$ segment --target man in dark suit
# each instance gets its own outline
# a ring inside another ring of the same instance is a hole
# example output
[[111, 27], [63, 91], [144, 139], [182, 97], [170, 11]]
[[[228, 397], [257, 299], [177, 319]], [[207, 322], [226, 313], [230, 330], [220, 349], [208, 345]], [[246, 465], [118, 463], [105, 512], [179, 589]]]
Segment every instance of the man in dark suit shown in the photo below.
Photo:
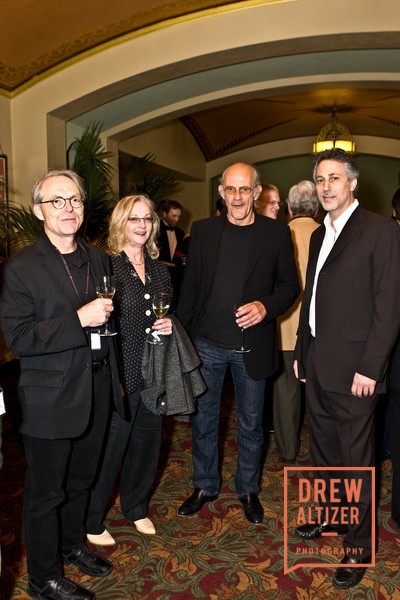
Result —
[[170, 309], [171, 312], [176, 309], [183, 277], [184, 269], [183, 257], [186, 254], [184, 244], [185, 232], [177, 226], [182, 214], [182, 206], [178, 201], [172, 200], [168, 200], [163, 204], [162, 213], [162, 217], [160, 220], [160, 229], [157, 244], [160, 250], [159, 259], [169, 270], [174, 291]]
[[[400, 325], [399, 301], [400, 243], [399, 228], [388, 218], [363, 210], [354, 196], [358, 181], [358, 170], [351, 156], [339, 149], [332, 149], [317, 155], [314, 174], [318, 197], [327, 214], [323, 225], [314, 232], [311, 238], [305, 290], [294, 357], [295, 372], [301, 380], [305, 381], [311, 457], [316, 467], [370, 467], [374, 465], [374, 415], [378, 394], [385, 392], [385, 375], [389, 355]], [[332, 583], [339, 588], [350, 588], [361, 581], [366, 569], [363, 565], [370, 563], [372, 550], [371, 477], [355, 470], [351, 476], [362, 480], [361, 496], [357, 505], [359, 518], [340, 522], [334, 533], [345, 533], [343, 565], [336, 570]], [[295, 530], [304, 539], [315, 539], [336, 529], [327, 518], [319, 523], [302, 525]], [[344, 473], [330, 472], [331, 477], [345, 478]], [[326, 472], [321, 475], [329, 486], [330, 480]], [[330, 502], [328, 497], [325, 507], [329, 513]], [[341, 499], [344, 508], [346, 499], [342, 492]]]
[[88, 499], [88, 492], [96, 473], [110, 410], [111, 372], [113, 373], [114, 395], [122, 414], [116, 358], [109, 338], [99, 336], [99, 329], [109, 318], [113, 307], [111, 299], [96, 299], [95, 286], [96, 277], [109, 273], [109, 262], [105, 253], [79, 240], [76, 236], [83, 219], [84, 190], [80, 179], [72, 170], [49, 171], [34, 184], [32, 195], [34, 214], [43, 222], [44, 232], [36, 243], [13, 256], [7, 261], [3, 273], [1, 296], [1, 325], [10, 350], [21, 357], [20, 387], [22, 410], [21, 426], [27, 465], [24, 504], [24, 528], [29, 574], [28, 593], [35, 598], [61, 600], [71, 599], [90, 600], [96, 595], [62, 576], [62, 563], [75, 565], [83, 572], [92, 576], [105, 576], [113, 569], [111, 564], [86, 548], [83, 522]]
[[[262, 191], [258, 173], [252, 166], [244, 163], [236, 163], [224, 171], [218, 191], [226, 204], [227, 213], [194, 223], [191, 232], [188, 259], [177, 312], [178, 317], [189, 331], [202, 361], [202, 374], [209, 390], [198, 399], [196, 411], [192, 418], [194, 478], [195, 491], [179, 508], [179, 515], [186, 516], [198, 512], [205, 503], [216, 498], [220, 487], [220, 477], [218, 469], [218, 432], [221, 391], [227, 366], [231, 369], [236, 395], [238, 427], [238, 463], [235, 481], [237, 492], [247, 518], [251, 523], [262, 523], [263, 509], [258, 498], [261, 454], [263, 442], [263, 428], [262, 421], [265, 381], [278, 367], [275, 318], [289, 308], [299, 293], [297, 273], [289, 227], [255, 213], [254, 202]], [[240, 352], [242, 327], [246, 352]]]

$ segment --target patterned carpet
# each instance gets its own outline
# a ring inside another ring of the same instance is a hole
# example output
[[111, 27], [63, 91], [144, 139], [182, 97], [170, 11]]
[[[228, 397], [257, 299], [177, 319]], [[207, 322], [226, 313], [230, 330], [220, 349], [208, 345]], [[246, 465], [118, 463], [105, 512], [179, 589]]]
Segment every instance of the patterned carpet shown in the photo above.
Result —
[[[193, 517], [178, 517], [177, 508], [191, 491], [191, 444], [190, 425], [166, 418], [158, 479], [151, 502], [150, 515], [157, 528], [157, 536], [143, 536], [120, 515], [118, 495], [113, 501], [106, 525], [117, 541], [117, 545], [102, 552], [115, 566], [113, 573], [104, 580], [81, 576], [74, 567], [66, 567], [66, 575], [94, 591], [98, 600], [193, 600], [202, 599], [219, 600], [288, 599], [307, 600], [324, 598], [355, 599], [400, 599], [399, 553], [400, 535], [390, 517], [391, 462], [387, 461], [380, 466], [379, 545], [376, 568], [369, 568], [361, 584], [349, 592], [338, 591], [330, 584], [333, 568], [302, 568], [284, 575], [283, 518], [283, 466], [278, 457], [272, 436], [267, 440], [260, 497], [265, 509], [265, 519], [262, 525], [251, 525], [245, 519], [234, 489], [234, 476], [236, 465], [235, 414], [231, 384], [228, 378], [224, 389], [221, 428], [221, 464], [224, 483], [219, 498]], [[14, 388], [15, 372], [7, 373], [0, 373], [9, 401], [8, 416], [4, 424], [4, 466], [0, 473], [0, 537], [3, 563], [0, 584], [0, 600], [28, 598], [26, 591], [27, 582], [25, 553], [21, 538], [21, 513], [24, 464], [20, 439], [15, 430], [16, 412], [10, 397]], [[302, 433], [302, 445], [298, 462], [301, 467], [309, 465], [306, 424]], [[340, 539], [330, 543], [340, 545]]]

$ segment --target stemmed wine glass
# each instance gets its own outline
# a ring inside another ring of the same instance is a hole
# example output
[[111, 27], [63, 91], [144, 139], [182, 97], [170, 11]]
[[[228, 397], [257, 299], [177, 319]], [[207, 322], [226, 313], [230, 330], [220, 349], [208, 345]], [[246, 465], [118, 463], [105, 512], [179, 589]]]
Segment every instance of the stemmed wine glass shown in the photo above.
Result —
[[[241, 330], [241, 347], [238, 349], [234, 349], [235, 352], [240, 353], [247, 353], [251, 351], [251, 349], [250, 348], [246, 348], [244, 342], [244, 328], [240, 328]], [[237, 312], [241, 306], [241, 304], [235, 304], [233, 308], [234, 312], [235, 317]]]
[[[165, 292], [158, 292], [153, 295], [152, 301], [152, 305], [153, 311], [157, 319], [161, 319], [168, 311], [170, 307], [171, 298], [169, 293]], [[160, 333], [154, 330], [150, 332], [150, 333], [147, 339], [147, 342], [154, 345], [163, 345], [163, 343], [159, 337]]]
[[[113, 299], [116, 289], [114, 276], [108, 275], [104, 275], [96, 277], [96, 293], [98, 297], [106, 299]], [[117, 332], [113, 332], [109, 330], [107, 321], [104, 326], [104, 332], [100, 333], [100, 336], [113, 336], [117, 335]]]

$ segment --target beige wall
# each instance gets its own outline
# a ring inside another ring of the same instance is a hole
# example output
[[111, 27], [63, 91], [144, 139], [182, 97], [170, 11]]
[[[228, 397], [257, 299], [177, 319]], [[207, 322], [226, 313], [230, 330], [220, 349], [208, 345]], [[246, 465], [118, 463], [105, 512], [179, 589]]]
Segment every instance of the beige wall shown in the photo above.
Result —
[[199, 183], [193, 182], [182, 182], [182, 192], [179, 199], [184, 208], [179, 225], [186, 233], [190, 233], [191, 224], [197, 220], [210, 216], [210, 206], [208, 202], [208, 195], [206, 191], [204, 182]]
[[11, 137], [11, 100], [5, 97], [0, 96], [0, 140], [1, 148], [4, 154], [11, 155], [12, 135]]
[[194, 139], [180, 121], [175, 120], [128, 139], [119, 144], [120, 150], [136, 156], [143, 156], [148, 153], [154, 154], [157, 164], [172, 170], [183, 188], [174, 198], [182, 203], [184, 210], [179, 226], [188, 232], [193, 221], [208, 215], [209, 207], [207, 202], [206, 183], [206, 173], [204, 157]]
[[11, 123], [11, 101], [7, 98], [0, 96], [0, 153], [8, 156], [9, 183], [10, 191], [12, 188], [12, 168], [13, 164], [12, 159], [12, 146]]
[[121, 150], [137, 156], [142, 156], [147, 153], [151, 153], [155, 155], [157, 159], [157, 163], [172, 170], [189, 176], [204, 182], [205, 171], [204, 157], [194, 139], [186, 128], [179, 120], [175, 120], [128, 139], [118, 144]]

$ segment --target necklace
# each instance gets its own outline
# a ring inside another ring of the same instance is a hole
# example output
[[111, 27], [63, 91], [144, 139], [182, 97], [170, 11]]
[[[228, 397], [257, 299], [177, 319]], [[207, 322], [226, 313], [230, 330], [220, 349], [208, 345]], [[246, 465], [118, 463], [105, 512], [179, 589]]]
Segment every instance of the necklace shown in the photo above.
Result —
[[145, 257], [143, 256], [142, 258], [144, 259], [140, 262], [136, 262], [126, 254], [127, 257], [129, 262], [131, 262], [133, 265], [138, 266], [143, 265], [145, 262]]

